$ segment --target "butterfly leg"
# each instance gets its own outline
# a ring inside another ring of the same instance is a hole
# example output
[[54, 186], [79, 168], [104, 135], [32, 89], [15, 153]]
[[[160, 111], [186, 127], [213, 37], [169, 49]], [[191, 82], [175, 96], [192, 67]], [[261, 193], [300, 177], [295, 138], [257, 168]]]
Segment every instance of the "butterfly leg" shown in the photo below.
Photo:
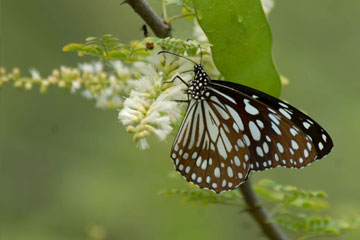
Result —
[[170, 81], [166, 81], [163, 83], [173, 83], [175, 80], [177, 78], [182, 81], [185, 85], [189, 87], [189, 84], [183, 79], [178, 75], [176, 76], [171, 80]]
[[179, 103], [188, 103], [191, 101], [187, 100], [172, 100]]

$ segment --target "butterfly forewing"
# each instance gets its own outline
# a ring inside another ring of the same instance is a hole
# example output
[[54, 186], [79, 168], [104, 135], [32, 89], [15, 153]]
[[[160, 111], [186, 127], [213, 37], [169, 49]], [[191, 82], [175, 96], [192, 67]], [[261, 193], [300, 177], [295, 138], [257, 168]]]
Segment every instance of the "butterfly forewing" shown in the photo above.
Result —
[[247, 95], [249, 97], [257, 100], [270, 109], [274, 111], [286, 121], [290, 126], [294, 126], [305, 134], [313, 143], [317, 153], [317, 159], [321, 159], [325, 156], [332, 150], [333, 146], [332, 140], [328, 133], [317, 123], [311, 118], [305, 114], [289, 104], [258, 90], [242, 85], [231, 82], [225, 81], [212, 80], [213, 84], [233, 89], [236, 95], [240, 93]]
[[176, 170], [180, 172], [186, 180], [195, 184], [202, 188], [206, 188], [219, 193], [226, 190], [232, 190], [245, 181], [250, 169], [250, 156], [248, 150], [243, 141], [243, 138], [240, 130], [243, 126], [238, 126], [228, 109], [226, 109], [223, 103], [224, 99], [218, 99], [222, 96], [211, 95], [208, 100], [198, 101], [192, 100], [189, 105], [187, 112], [173, 145], [171, 156], [174, 162]]
[[251, 158], [251, 170], [255, 171], [259, 171], [280, 166], [291, 168], [302, 168], [314, 161], [321, 158], [331, 150], [332, 146], [332, 141], [328, 134], [320, 126], [307, 116], [291, 106], [269, 95], [241, 85], [219, 81], [212, 81], [211, 87], [236, 101], [236, 104], [230, 104], [240, 115], [245, 127], [244, 134], [249, 140], [249, 150]]

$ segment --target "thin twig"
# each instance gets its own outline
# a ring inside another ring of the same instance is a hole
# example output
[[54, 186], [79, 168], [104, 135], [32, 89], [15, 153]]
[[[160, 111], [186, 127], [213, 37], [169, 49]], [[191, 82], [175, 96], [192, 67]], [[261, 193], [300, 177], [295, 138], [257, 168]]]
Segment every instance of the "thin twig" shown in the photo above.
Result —
[[240, 186], [239, 189], [241, 192], [247, 205], [247, 210], [261, 227], [264, 233], [269, 239], [274, 240], [287, 240], [287, 237], [275, 223], [273, 223], [269, 214], [266, 209], [262, 206], [251, 185], [249, 180], [248, 180]]
[[[249, 180], [248, 180], [239, 187], [239, 189], [243, 196], [248, 208], [248, 211], [253, 217], [260, 226], [267, 237], [272, 240], [287, 240], [287, 237], [275, 223], [273, 223], [269, 214], [265, 208], [261, 205], [259, 200], [256, 195], [251, 185]], [[145, 0], [125, 0], [124, 2], [129, 4], [144, 20], [151, 28], [157, 37], [165, 38], [170, 36], [171, 29], [169, 25], [164, 22], [150, 7]]]
[[169, 24], [165, 23], [165, 21], [157, 15], [154, 11], [148, 4], [145, 0], [125, 0], [124, 3], [128, 3], [134, 10], [137, 14], [139, 14], [142, 18], [149, 26], [153, 31], [155, 35], [161, 38], [169, 37], [171, 32], [171, 28]]
[[187, 14], [179, 15], [168, 18], [167, 22], [171, 23], [172, 22], [175, 20], [186, 17], [195, 16], [195, 14], [191, 13]]

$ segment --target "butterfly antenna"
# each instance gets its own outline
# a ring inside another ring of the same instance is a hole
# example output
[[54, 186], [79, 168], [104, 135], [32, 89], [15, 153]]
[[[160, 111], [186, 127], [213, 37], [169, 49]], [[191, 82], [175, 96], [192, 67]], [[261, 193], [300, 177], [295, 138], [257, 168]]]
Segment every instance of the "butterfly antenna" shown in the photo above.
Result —
[[168, 51], [161, 51], [157, 53], [159, 54], [157, 55], [161, 54], [164, 54], [165, 53], [173, 55], [178, 57], [183, 58], [192, 62], [196, 65], [199, 63], [197, 63], [191, 59], [184, 56], [179, 55]]

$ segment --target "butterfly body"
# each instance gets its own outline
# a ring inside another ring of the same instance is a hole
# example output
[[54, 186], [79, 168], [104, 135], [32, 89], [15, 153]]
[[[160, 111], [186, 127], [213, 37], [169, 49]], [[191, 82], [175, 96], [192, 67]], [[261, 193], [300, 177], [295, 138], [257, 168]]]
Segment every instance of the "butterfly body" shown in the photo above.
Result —
[[217, 193], [234, 189], [246, 180], [252, 171], [260, 171], [280, 166], [291, 168], [302, 168], [314, 161], [323, 157], [329, 153], [333, 146], [330, 136], [313, 120], [292, 106], [263, 92], [235, 83], [210, 79], [200, 65], [196, 64], [194, 68], [194, 78], [188, 87], [189, 104], [185, 116], [173, 145], [171, 153], [171, 157], [174, 162], [176, 170], [188, 181], [193, 183], [201, 188], [209, 189]]
[[194, 68], [195, 77], [190, 86], [189, 85], [188, 93], [193, 99], [198, 100], [204, 100], [210, 96], [210, 92], [208, 90], [207, 92], [207, 87], [211, 82], [210, 78], [209, 77], [200, 65], [195, 65]]

